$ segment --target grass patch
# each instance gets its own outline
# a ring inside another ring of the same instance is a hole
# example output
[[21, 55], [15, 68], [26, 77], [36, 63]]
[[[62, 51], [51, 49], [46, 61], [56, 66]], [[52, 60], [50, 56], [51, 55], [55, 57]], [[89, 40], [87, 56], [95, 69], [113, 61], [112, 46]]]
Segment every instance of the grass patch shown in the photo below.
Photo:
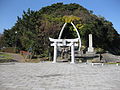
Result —
[[12, 56], [4, 53], [0, 53], [0, 63], [9, 62], [14, 62], [16, 60], [13, 60]]
[[118, 62], [110, 62], [105, 64], [120, 64], [120, 62], [116, 63]]

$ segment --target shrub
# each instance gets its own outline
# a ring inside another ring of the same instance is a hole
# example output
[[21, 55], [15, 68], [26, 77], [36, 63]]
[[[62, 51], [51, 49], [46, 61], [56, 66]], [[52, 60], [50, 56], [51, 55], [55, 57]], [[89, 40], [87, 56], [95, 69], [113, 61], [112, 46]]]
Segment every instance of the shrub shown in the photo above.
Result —
[[6, 48], [2, 48], [1, 51], [2, 52], [15, 53], [16, 53], [17, 49], [14, 47], [4, 47]]

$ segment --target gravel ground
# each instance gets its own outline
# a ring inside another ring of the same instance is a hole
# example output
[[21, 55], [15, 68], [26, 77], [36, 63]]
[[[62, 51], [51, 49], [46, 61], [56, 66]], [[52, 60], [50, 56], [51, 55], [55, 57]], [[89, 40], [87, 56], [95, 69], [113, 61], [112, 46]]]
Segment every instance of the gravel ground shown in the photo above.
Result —
[[103, 66], [98, 64], [93, 66], [90, 64], [78, 63], [80, 64], [71, 64], [67, 62], [63, 63], [59, 63], [43, 62], [39, 63], [17, 63], [13, 64], [13, 63], [0, 64], [0, 90], [120, 90], [120, 66], [112, 65], [103, 65]]

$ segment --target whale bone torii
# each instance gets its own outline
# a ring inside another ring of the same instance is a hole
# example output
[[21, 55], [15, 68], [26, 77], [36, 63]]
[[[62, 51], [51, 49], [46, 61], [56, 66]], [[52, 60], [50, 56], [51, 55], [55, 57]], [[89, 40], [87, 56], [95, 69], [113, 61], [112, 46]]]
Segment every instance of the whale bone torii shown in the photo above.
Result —
[[[79, 48], [78, 50], [80, 51], [81, 45], [81, 39], [78, 31], [74, 24], [71, 22], [72, 25], [77, 33], [78, 37], [79, 38], [73, 39], [61, 39], [62, 34], [65, 27], [67, 23], [64, 24], [60, 32], [58, 39], [49, 38], [50, 41], [54, 43], [51, 44], [51, 46], [54, 46], [54, 52], [53, 63], [56, 63], [57, 57], [57, 50], [59, 45], [59, 47], [62, 46], [70, 46], [71, 48], [71, 63], [74, 63], [74, 57], [75, 59], [74, 50], [74, 46], [79, 46]], [[79, 41], [79, 45], [78, 44]]]

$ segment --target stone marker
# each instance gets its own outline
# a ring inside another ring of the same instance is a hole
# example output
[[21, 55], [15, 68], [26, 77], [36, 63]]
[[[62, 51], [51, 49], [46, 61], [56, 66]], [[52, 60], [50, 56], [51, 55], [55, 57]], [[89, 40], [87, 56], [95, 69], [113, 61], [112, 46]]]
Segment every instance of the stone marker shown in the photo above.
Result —
[[89, 43], [88, 52], [94, 52], [93, 43], [92, 38], [92, 34], [89, 34]]

